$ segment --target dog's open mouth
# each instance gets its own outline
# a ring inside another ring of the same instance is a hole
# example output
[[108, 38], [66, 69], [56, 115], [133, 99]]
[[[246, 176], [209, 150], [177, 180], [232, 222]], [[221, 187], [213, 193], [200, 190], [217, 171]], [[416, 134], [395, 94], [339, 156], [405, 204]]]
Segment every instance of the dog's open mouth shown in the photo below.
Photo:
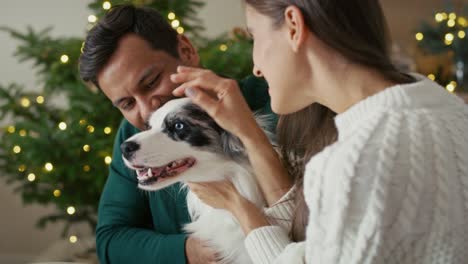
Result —
[[144, 185], [149, 185], [156, 182], [159, 182], [165, 179], [178, 175], [192, 167], [195, 163], [195, 158], [185, 158], [179, 160], [173, 161], [163, 166], [159, 167], [153, 167], [137, 168], [137, 177], [139, 184]]

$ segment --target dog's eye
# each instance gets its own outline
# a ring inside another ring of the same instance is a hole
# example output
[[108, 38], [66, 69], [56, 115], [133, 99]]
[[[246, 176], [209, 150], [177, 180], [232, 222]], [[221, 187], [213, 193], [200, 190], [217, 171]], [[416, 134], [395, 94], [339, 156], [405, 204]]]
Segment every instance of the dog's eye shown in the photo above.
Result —
[[180, 130], [184, 129], [184, 124], [179, 122], [177, 124], [176, 122], [174, 126], [176, 130]]

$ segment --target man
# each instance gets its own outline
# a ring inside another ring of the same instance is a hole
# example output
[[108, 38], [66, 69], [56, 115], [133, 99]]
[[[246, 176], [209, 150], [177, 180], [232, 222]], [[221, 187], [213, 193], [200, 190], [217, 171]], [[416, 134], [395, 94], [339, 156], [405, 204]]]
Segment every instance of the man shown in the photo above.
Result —
[[[147, 193], [137, 189], [137, 181], [135, 173], [126, 168], [121, 157], [120, 143], [145, 128], [150, 114], [173, 98], [172, 91], [178, 86], [171, 82], [169, 76], [176, 71], [177, 65], [200, 66], [200, 60], [197, 52], [187, 37], [176, 32], [161, 15], [151, 9], [125, 5], [113, 8], [88, 34], [80, 61], [80, 74], [83, 80], [99, 87], [102, 91], [122, 113], [124, 117], [116, 137], [110, 172], [99, 203], [98, 222], [96, 233], [97, 251], [101, 263], [208, 263], [216, 261], [215, 253], [201, 242], [185, 234], [182, 229], [190, 220], [187, 210], [185, 193], [181, 192], [178, 184], [159, 191]], [[265, 82], [252, 77], [244, 80], [239, 83], [245, 97], [253, 110], [271, 114], [268, 93]]]

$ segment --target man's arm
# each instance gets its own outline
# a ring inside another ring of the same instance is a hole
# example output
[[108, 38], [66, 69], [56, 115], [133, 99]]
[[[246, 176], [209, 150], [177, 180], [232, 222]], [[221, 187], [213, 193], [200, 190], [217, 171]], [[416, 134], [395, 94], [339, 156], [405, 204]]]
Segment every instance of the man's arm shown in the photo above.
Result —
[[97, 252], [101, 263], [178, 263], [186, 263], [185, 252], [185, 248], [186, 234], [175, 234], [167, 235], [155, 232], [152, 228], [152, 220], [147, 199], [145, 193], [137, 188], [137, 183], [136, 178], [131, 177], [123, 164], [120, 149], [120, 143], [130, 136], [127, 130], [120, 128], [114, 146], [113, 160], [110, 167], [110, 172], [103, 192], [100, 199], [98, 214], [98, 223], [96, 233]]

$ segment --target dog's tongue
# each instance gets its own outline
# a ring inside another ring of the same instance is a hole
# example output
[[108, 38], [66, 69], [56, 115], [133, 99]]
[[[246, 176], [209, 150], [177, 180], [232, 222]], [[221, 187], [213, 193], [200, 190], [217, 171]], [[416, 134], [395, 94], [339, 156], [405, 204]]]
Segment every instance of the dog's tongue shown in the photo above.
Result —
[[172, 162], [167, 165], [159, 167], [145, 168], [139, 169], [137, 172], [138, 177], [137, 177], [140, 182], [144, 182], [150, 180], [157, 180], [161, 178], [171, 177], [181, 173], [191, 167], [195, 164], [195, 159], [191, 158], [187, 158], [185, 159], [179, 160]]
[[153, 177], [157, 177], [160, 176], [165, 169], [165, 167], [161, 167], [157, 168], [151, 168], [151, 172]]

